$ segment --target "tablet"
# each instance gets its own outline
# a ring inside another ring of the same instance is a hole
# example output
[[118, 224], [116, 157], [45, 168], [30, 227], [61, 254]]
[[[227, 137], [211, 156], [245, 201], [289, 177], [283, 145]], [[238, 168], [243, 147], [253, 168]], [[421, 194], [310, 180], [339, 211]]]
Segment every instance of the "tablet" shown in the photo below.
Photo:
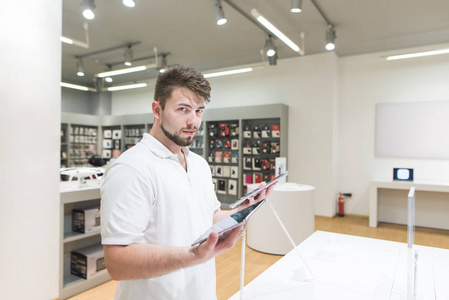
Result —
[[242, 203], [246, 200], [253, 196], [255, 196], [272, 185], [279, 181], [279, 179], [280, 179], [287, 176], [289, 173], [289, 171], [286, 171], [267, 183], [267, 184], [254, 190], [243, 197], [237, 201], [233, 203], [228, 207], [233, 208], [234, 208], [238, 206], [238, 205]]
[[256, 210], [265, 203], [266, 199], [264, 199], [240, 211], [235, 213], [228, 217], [222, 220], [217, 222], [208, 230], [204, 233], [196, 240], [190, 246], [194, 246], [203, 242], [207, 239], [212, 231], [216, 231], [220, 234], [220, 238], [226, 237], [225, 233], [233, 229], [246, 223]]

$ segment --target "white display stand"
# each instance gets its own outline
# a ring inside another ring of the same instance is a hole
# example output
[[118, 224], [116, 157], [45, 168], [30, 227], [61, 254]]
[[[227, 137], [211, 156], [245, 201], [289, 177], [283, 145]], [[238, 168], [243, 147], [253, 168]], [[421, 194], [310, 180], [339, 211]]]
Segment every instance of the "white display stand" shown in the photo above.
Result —
[[[406, 196], [411, 187], [415, 187], [416, 191], [436, 192], [449, 193], [449, 183], [428, 182], [420, 181], [409, 181], [377, 180], [371, 181], [369, 196], [370, 205], [369, 210], [369, 227], [377, 227], [379, 219], [379, 211], [378, 190], [381, 189], [404, 190], [404, 199], [402, 207], [402, 215], [404, 216], [404, 220], [403, 224], [406, 224], [407, 207]], [[441, 208], [431, 207], [429, 203], [419, 203], [416, 207], [416, 220], [415, 225], [420, 226], [444, 229], [448, 229], [446, 224], [447, 222], [447, 211], [442, 213]]]
[[[407, 299], [407, 244], [376, 239], [359, 237], [320, 231], [316, 231], [296, 248], [303, 256], [314, 275], [314, 279], [309, 282], [301, 282], [296, 279], [295, 270], [301, 263], [298, 252], [293, 250], [244, 287], [244, 299], [270, 300], [275, 299], [340, 300], [392, 300]], [[419, 252], [420, 266], [417, 271], [416, 299], [449, 299], [449, 254], [449, 250], [414, 245], [414, 249]], [[234, 300], [240, 299], [239, 291], [229, 299]]]
[[[302, 185], [295, 183], [278, 183], [275, 187], [268, 199], [272, 204], [296, 245], [300, 243], [308, 237], [314, 232], [314, 204], [315, 187], [307, 185]], [[272, 254], [284, 255], [292, 250], [292, 245], [276, 219], [268, 204], [264, 204], [252, 217], [247, 227], [247, 242], [248, 246], [255, 250]], [[258, 184], [248, 186], [248, 192], [258, 187]]]
[[60, 236], [60, 259], [59, 274], [60, 272], [59, 295], [59, 299], [66, 299], [112, 279], [107, 272], [106, 272], [87, 280], [71, 274], [70, 270], [71, 262], [71, 251], [94, 245], [99, 245], [101, 241], [99, 229], [84, 233], [73, 232], [71, 224], [72, 222], [72, 209], [90, 207], [94, 205], [100, 205], [100, 180], [88, 180], [80, 186], [79, 181], [63, 182], [60, 183], [60, 221], [61, 225]]

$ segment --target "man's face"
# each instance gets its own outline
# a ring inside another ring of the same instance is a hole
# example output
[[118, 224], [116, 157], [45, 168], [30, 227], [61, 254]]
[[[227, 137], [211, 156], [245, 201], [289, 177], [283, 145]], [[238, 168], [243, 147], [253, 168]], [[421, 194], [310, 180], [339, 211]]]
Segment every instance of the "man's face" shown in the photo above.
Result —
[[164, 133], [167, 138], [179, 146], [188, 146], [192, 144], [200, 126], [204, 109], [204, 99], [199, 98], [196, 94], [189, 90], [184, 88], [175, 88], [171, 96], [166, 102], [165, 107], [161, 112], [161, 117], [160, 119], [162, 132]]

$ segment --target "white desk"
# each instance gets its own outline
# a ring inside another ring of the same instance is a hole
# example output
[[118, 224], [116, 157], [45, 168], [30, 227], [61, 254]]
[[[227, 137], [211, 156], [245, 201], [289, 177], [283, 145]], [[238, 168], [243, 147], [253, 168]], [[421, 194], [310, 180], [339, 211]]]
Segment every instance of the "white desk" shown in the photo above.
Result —
[[[439, 192], [449, 193], [449, 183], [442, 183], [417, 181], [404, 181], [382, 180], [375, 180], [371, 182], [369, 190], [369, 199], [370, 203], [369, 212], [369, 227], [377, 227], [378, 223], [378, 189], [408, 190], [412, 187], [415, 187], [416, 191], [420, 191]], [[407, 202], [407, 197], [405, 193], [404, 202], [405, 206]]]
[[[393, 300], [406, 299], [407, 275], [406, 265], [407, 257], [407, 244], [388, 241], [317, 231], [297, 247], [303, 257], [313, 272], [314, 279], [309, 282], [300, 282], [294, 278], [294, 270], [300, 268], [301, 262], [296, 251], [293, 250], [251, 282], [244, 287], [244, 299], [271, 300], [283, 299], [333, 300]], [[419, 246], [415, 246], [419, 256], [417, 274], [417, 299], [449, 299], [449, 250]], [[238, 292], [229, 299], [236, 300], [241, 298]]]

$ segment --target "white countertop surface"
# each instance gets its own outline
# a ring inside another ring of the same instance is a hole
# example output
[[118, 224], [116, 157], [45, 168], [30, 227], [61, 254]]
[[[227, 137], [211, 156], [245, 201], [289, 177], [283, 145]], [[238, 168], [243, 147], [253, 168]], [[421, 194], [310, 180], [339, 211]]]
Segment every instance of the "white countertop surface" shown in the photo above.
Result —
[[[314, 279], [307, 281], [300, 281], [295, 278], [299, 274], [307, 274], [307, 270], [302, 263], [298, 253], [294, 249], [251, 282], [245, 286], [243, 299], [289, 299], [326, 300], [330, 299], [359, 300], [370, 300], [392, 300], [407, 299], [407, 270], [406, 266], [407, 258], [407, 244], [388, 241], [326, 232], [317, 231], [297, 247], [313, 274]], [[414, 246], [418, 252], [417, 299], [449, 299], [449, 250], [420, 246]], [[234, 300], [240, 299], [239, 292], [229, 299]]]
[[61, 193], [70, 192], [82, 191], [94, 189], [99, 189], [101, 181], [96, 179], [92, 180], [85, 180], [85, 183], [81, 183], [78, 181], [64, 181], [60, 182], [60, 191]]

